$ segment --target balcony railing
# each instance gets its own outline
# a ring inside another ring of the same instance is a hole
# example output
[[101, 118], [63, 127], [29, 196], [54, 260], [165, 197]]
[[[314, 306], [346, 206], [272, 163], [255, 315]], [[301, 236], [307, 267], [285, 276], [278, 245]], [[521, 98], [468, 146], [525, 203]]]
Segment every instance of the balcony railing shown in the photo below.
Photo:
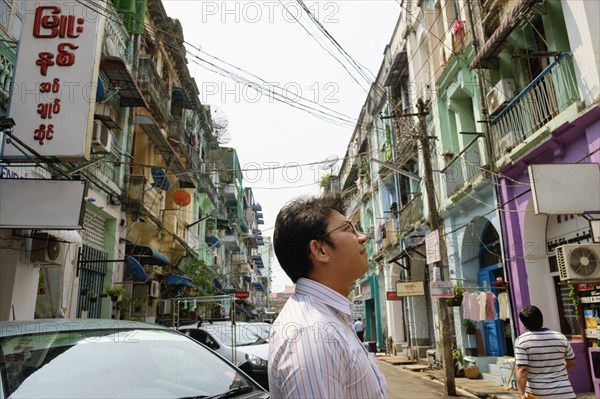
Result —
[[482, 170], [481, 168], [482, 164], [478, 138], [474, 139], [441, 171], [445, 177], [446, 189], [447, 198], [451, 196], [468, 184], [474, 181], [481, 174]]
[[131, 59], [131, 53], [128, 49], [129, 38], [129, 34], [125, 28], [120, 17], [111, 2], [107, 2], [107, 6], [106, 10], [107, 14], [107, 18], [105, 18], [105, 32], [103, 44], [104, 50], [108, 55], [118, 57], [126, 61], [127, 64], [130, 65]]
[[150, 57], [143, 57], [139, 59], [138, 82], [144, 96], [151, 106], [158, 114], [164, 122], [168, 122], [170, 119], [169, 104], [169, 91], [163, 82], [164, 80], [158, 73], [155, 63]]
[[551, 63], [508, 104], [496, 117], [491, 120], [491, 131], [492, 141], [495, 145], [496, 157], [500, 158], [541, 128], [569, 106], [579, 100], [579, 96], [571, 53], [562, 53]]
[[401, 234], [407, 232], [410, 228], [412, 226], [419, 222], [423, 219], [423, 204], [422, 195], [418, 194], [400, 210], [400, 226]]
[[108, 159], [95, 163], [87, 168], [89, 172], [93, 174], [97, 179], [109, 185], [114, 190], [121, 191], [119, 184], [120, 178], [119, 167], [115, 165], [119, 159], [118, 157], [114, 157], [111, 155]]
[[162, 221], [166, 229], [180, 238], [185, 241], [187, 240], [186, 235], [187, 230], [185, 229], [185, 225], [184, 221], [180, 218], [180, 210], [172, 209], [164, 209], [163, 212], [163, 216]]

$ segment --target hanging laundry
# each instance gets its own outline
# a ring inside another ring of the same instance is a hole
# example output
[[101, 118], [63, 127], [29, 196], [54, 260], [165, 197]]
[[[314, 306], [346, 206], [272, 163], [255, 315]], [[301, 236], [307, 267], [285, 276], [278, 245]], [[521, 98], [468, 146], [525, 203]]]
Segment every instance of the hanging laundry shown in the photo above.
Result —
[[479, 307], [479, 319], [477, 320], [486, 320], [486, 305], [487, 299], [486, 292], [480, 292], [478, 295], [480, 309]]
[[485, 305], [485, 319], [486, 321], [495, 320], [497, 319], [496, 304], [496, 296], [493, 292], [489, 291], [485, 293], [486, 300]]
[[478, 294], [469, 292], [463, 294], [463, 318], [471, 320], [478, 321], [480, 320], [479, 311], [480, 308], [479, 303]]
[[506, 292], [502, 292], [498, 294], [499, 313], [499, 317], [502, 321], [503, 320], [509, 319], [509, 310], [508, 299], [508, 295]]

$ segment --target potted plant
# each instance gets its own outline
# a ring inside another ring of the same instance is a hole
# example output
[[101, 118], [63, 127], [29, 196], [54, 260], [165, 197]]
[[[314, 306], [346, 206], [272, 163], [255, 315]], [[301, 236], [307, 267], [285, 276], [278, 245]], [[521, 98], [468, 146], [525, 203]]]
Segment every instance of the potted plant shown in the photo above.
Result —
[[463, 371], [464, 367], [463, 361], [464, 359], [463, 354], [461, 348], [456, 348], [452, 351], [452, 355], [454, 363], [454, 368], [455, 376], [459, 377], [464, 375]]
[[111, 302], [115, 302], [119, 300], [119, 297], [123, 296], [126, 292], [124, 288], [122, 287], [112, 287], [110, 288], [106, 288], [105, 291], [106, 294], [111, 297]]
[[476, 333], [476, 325], [472, 320], [466, 319], [465, 319], [463, 323], [463, 324], [465, 328], [465, 333], [469, 335], [472, 335]]
[[97, 293], [96, 295], [95, 291], [89, 291], [88, 294], [88, 298], [91, 304], [97, 302]]
[[146, 298], [139, 297], [132, 299], [132, 304], [135, 312], [139, 312], [142, 310], [142, 306], [146, 303]]
[[462, 305], [464, 289], [462, 286], [456, 285], [458, 286], [454, 286], [453, 293], [454, 291], [454, 297], [448, 299], [447, 301], [447, 305], [450, 306], [460, 306]]

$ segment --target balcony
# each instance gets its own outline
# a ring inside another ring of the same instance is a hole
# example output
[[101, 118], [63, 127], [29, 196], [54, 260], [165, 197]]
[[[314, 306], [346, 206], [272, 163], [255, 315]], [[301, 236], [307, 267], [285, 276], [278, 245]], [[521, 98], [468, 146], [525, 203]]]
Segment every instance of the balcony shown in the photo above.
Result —
[[423, 202], [422, 195], [418, 194], [400, 210], [400, 232], [401, 234], [405, 233], [412, 227], [417, 224], [420, 224], [424, 216], [423, 211]]
[[131, 61], [130, 53], [128, 50], [128, 44], [130, 41], [129, 34], [123, 25], [122, 21], [111, 2], [108, 2], [106, 10], [107, 16], [105, 19], [105, 31], [103, 43], [103, 53], [125, 60], [129, 66]]
[[527, 140], [550, 122], [561, 112], [580, 99], [577, 87], [575, 72], [572, 62], [572, 55], [568, 53], [562, 53], [549, 65], [491, 120], [491, 140], [495, 147], [496, 161], [511, 152], [516, 147]]
[[222, 245], [224, 245], [226, 249], [232, 251], [232, 252], [236, 252], [240, 251], [240, 245], [239, 238], [235, 235], [225, 235], [221, 240]]
[[450, 197], [466, 186], [474, 181], [482, 172], [482, 164], [478, 138], [474, 139], [456, 156], [452, 159], [442, 171], [446, 187], [446, 197]]
[[178, 210], [168, 209], [163, 211], [163, 217], [162, 221], [166, 229], [186, 242], [186, 235], [185, 224], [183, 220], [179, 216], [180, 211]]
[[237, 205], [238, 201], [238, 192], [237, 188], [235, 184], [226, 184], [224, 187], [224, 194], [226, 202], [229, 206], [233, 206]]
[[169, 103], [169, 92], [166, 86], [163, 82], [164, 78], [159, 75], [154, 62], [152, 58], [144, 57], [139, 59], [138, 82], [143, 94], [154, 113], [160, 117], [165, 124], [170, 120]]
[[104, 155], [99, 155], [103, 158], [97, 158], [91, 162], [87, 168], [81, 172], [85, 175], [91, 174], [98, 180], [103, 182], [110, 187], [112, 191], [119, 192], [121, 191], [120, 185], [121, 177], [120, 168], [118, 164], [120, 160], [120, 155], [115, 150], [111, 149], [111, 153]]

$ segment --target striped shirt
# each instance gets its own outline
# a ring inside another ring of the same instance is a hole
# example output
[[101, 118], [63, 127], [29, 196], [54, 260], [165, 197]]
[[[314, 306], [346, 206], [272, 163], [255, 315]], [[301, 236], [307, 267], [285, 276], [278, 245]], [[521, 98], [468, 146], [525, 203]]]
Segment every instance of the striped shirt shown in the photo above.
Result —
[[567, 338], [561, 333], [546, 329], [525, 332], [515, 340], [515, 366], [527, 366], [528, 376], [526, 393], [542, 398], [563, 399], [572, 399], [576, 398], [565, 367], [565, 360], [576, 358]]
[[286, 398], [375, 398], [379, 399], [387, 397], [386, 382], [373, 354], [368, 352], [353, 330], [351, 314], [351, 302], [336, 291], [310, 279], [302, 278], [297, 281], [294, 295], [292, 295], [273, 324], [270, 337], [268, 371], [271, 399]]

